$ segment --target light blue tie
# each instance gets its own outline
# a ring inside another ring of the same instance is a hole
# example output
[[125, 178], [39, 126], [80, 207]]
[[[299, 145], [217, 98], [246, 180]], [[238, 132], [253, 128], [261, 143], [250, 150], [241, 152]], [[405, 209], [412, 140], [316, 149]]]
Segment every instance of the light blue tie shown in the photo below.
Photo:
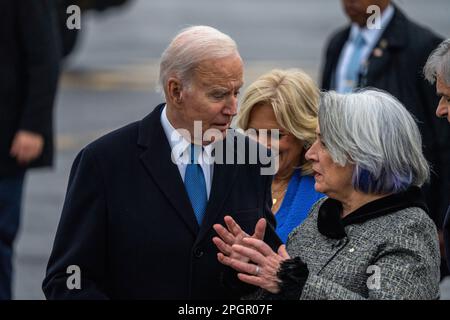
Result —
[[191, 144], [190, 153], [190, 157], [191, 161], [186, 167], [184, 183], [188, 195], [197, 220], [199, 225], [201, 225], [204, 216], [207, 203], [207, 193], [205, 180], [204, 176], [203, 171], [200, 165], [197, 161], [199, 153], [202, 151], [202, 147], [197, 145]]
[[354, 50], [352, 55], [347, 66], [345, 74], [345, 82], [342, 94], [343, 93], [351, 93], [356, 86], [357, 86], [358, 82], [359, 73], [361, 65], [361, 58], [364, 46], [365, 46], [365, 40], [360, 31], [353, 40], [353, 44]]

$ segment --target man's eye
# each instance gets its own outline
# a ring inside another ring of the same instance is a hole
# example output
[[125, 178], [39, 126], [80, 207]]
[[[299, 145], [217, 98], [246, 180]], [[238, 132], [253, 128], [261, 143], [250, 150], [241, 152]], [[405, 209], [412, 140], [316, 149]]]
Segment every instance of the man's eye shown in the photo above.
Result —
[[439, 98], [442, 99], [448, 103], [450, 103], [450, 97], [445, 96], [443, 95], [439, 95]]
[[219, 99], [224, 97], [227, 93], [225, 91], [219, 90], [217, 91], [210, 91], [208, 95], [213, 98]]

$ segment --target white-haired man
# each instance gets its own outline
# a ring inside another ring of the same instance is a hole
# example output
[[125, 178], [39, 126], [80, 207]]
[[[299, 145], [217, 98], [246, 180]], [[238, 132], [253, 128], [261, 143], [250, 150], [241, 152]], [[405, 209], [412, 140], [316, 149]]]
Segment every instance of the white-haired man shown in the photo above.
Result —
[[[214, 235], [213, 224], [222, 222], [227, 214], [242, 222], [245, 232], [263, 238], [264, 222], [255, 227], [259, 218], [264, 217], [272, 224], [270, 188], [272, 177], [260, 175], [261, 165], [220, 164], [214, 161], [219, 140], [225, 146], [234, 145], [234, 140], [227, 136], [227, 130], [237, 110], [237, 96], [243, 81], [243, 64], [235, 43], [230, 37], [211, 27], [197, 26], [185, 29], [174, 38], [162, 56], [160, 67], [160, 85], [164, 91], [165, 103], [159, 105], [144, 119], [108, 134], [83, 149], [74, 161], [65, 202], [43, 288], [48, 299], [228, 299], [239, 298], [247, 288], [232, 285], [235, 274], [221, 265], [216, 258], [217, 252], [211, 240]], [[276, 247], [280, 242], [270, 227], [264, 237]], [[216, 132], [214, 144], [202, 138], [209, 131]], [[81, 274], [81, 283], [76, 284], [75, 273]], [[76, 270], [69, 274], [65, 273], [72, 265]]]
[[[431, 53], [424, 68], [424, 73], [427, 80], [431, 83], [436, 83], [436, 91], [440, 99], [436, 112], [437, 117], [442, 118], [446, 118], [450, 124], [450, 39], [446, 39]], [[445, 248], [447, 261], [447, 265], [450, 270], [450, 206], [449, 206], [444, 222], [444, 232]], [[450, 190], [447, 190], [447, 201], [449, 200]], [[450, 157], [447, 157], [447, 167], [450, 163]], [[450, 137], [446, 137], [446, 139], [450, 139]]]

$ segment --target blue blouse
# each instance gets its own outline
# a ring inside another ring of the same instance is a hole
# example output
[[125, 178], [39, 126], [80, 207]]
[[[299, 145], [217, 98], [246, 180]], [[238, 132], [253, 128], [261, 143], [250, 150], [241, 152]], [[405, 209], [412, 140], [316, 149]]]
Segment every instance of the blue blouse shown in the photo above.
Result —
[[308, 175], [302, 177], [300, 169], [297, 169], [294, 173], [289, 182], [287, 191], [280, 208], [275, 215], [276, 221], [277, 223], [276, 232], [282, 241], [286, 243], [289, 233], [296, 227], [302, 223], [307, 216], [312, 205], [321, 198], [325, 196], [325, 195], [314, 190], [315, 178]]

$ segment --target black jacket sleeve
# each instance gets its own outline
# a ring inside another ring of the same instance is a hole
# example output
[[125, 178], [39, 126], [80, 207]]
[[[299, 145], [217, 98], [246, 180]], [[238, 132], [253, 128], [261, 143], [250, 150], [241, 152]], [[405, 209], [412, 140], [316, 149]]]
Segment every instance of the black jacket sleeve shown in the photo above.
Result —
[[[104, 191], [103, 179], [92, 150], [87, 148], [80, 152], [76, 158], [71, 171], [67, 193], [51, 256], [48, 264], [46, 277], [43, 283], [43, 291], [48, 299], [104, 299], [108, 298], [105, 287], [107, 267], [106, 262], [106, 220], [107, 212]], [[81, 289], [68, 289], [67, 281], [71, 274], [66, 272], [70, 265], [79, 266], [81, 273]]]
[[18, 1], [18, 19], [20, 43], [22, 47], [25, 75], [24, 100], [23, 111], [19, 129], [34, 132], [40, 134], [45, 135], [51, 132], [54, 100], [58, 81], [60, 52], [58, 32], [56, 26], [54, 6], [49, 0], [41, 0], [37, 1]]

